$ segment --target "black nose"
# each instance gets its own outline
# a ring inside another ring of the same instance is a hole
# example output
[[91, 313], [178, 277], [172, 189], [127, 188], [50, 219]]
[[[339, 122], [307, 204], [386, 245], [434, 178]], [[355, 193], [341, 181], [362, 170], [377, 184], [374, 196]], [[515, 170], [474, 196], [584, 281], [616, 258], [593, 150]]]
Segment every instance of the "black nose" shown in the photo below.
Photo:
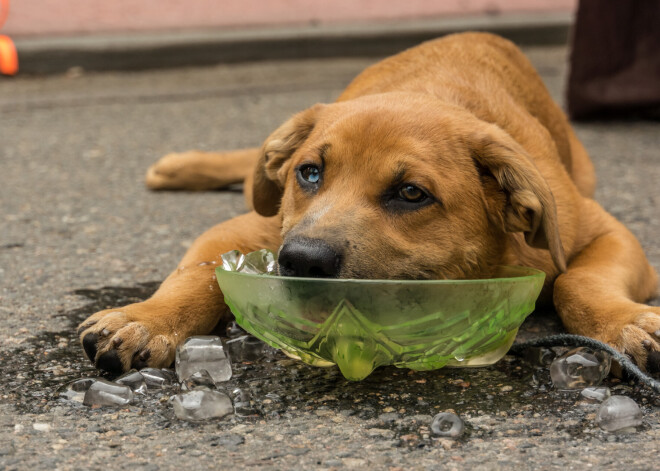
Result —
[[279, 271], [282, 276], [308, 277], [323, 278], [337, 277], [340, 271], [341, 257], [338, 253], [325, 242], [319, 239], [299, 238], [295, 238], [285, 243], [281, 248], [278, 259]]

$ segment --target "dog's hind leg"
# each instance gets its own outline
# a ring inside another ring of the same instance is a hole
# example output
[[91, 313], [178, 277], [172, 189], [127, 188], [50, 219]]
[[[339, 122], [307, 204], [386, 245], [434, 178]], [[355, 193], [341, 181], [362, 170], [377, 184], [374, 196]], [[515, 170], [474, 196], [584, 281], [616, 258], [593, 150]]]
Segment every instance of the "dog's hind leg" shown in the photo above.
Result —
[[641, 368], [645, 367], [649, 352], [660, 352], [660, 308], [642, 304], [657, 294], [657, 274], [647, 260], [641, 246], [632, 233], [613, 217], [608, 214], [593, 201], [585, 203], [589, 206], [590, 226], [599, 228], [598, 232], [582, 250], [569, 260], [567, 271], [556, 279], [553, 294], [555, 306], [565, 326], [569, 332], [587, 336], [606, 342], [632, 357]]
[[221, 189], [230, 185], [243, 182], [251, 176], [259, 156], [259, 147], [225, 152], [211, 152], [191, 151], [165, 155], [148, 169], [146, 177], [146, 186], [153, 190], [186, 190], [195, 191]]

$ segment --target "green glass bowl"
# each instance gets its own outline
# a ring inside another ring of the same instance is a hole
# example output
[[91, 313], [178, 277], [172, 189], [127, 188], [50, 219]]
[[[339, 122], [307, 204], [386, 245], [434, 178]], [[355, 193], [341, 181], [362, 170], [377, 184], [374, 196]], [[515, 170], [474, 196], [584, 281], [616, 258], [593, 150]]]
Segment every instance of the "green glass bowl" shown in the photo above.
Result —
[[239, 325], [254, 336], [294, 357], [312, 365], [325, 366], [336, 364], [348, 380], [360, 380], [366, 377], [378, 366], [391, 365], [418, 370], [427, 370], [450, 366], [481, 366], [495, 363], [508, 351], [522, 322], [533, 311], [545, 277], [544, 273], [536, 269], [520, 267], [500, 267], [497, 278], [474, 280], [432, 280], [416, 281], [297, 278], [274, 276], [275, 258], [272, 252], [263, 250], [243, 256], [238, 250], [223, 255], [223, 266], [216, 269], [217, 281]]

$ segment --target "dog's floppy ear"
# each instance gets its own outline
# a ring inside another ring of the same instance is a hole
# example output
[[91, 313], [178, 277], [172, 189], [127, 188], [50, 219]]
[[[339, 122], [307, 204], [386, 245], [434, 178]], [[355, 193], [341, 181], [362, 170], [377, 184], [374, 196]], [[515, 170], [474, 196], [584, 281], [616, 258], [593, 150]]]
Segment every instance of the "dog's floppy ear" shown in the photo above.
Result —
[[483, 130], [475, 132], [470, 139], [473, 158], [481, 175], [493, 178], [504, 195], [504, 202], [496, 208], [496, 214], [491, 214], [506, 232], [523, 232], [528, 245], [537, 248], [548, 249], [557, 268], [563, 272], [566, 270], [566, 260], [559, 234], [555, 201], [547, 183], [525, 150], [500, 128], [494, 125], [488, 125]]
[[274, 216], [278, 212], [284, 186], [285, 172], [282, 168], [295, 151], [307, 138], [314, 127], [318, 112], [324, 105], [318, 104], [293, 116], [270, 135], [263, 144], [260, 157], [255, 170], [253, 184], [253, 208], [260, 214], [264, 216]]

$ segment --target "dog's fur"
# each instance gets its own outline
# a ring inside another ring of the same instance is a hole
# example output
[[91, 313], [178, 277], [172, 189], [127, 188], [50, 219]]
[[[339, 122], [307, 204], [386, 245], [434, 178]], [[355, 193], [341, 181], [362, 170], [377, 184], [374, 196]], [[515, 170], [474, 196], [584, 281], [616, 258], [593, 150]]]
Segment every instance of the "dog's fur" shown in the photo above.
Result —
[[[521, 265], [539, 268], [547, 274], [545, 293], [553, 302], [568, 331], [606, 341], [644, 365], [649, 351], [659, 351], [660, 308], [641, 304], [655, 294], [657, 277], [633, 235], [591, 199], [596, 181], [588, 155], [530, 63], [512, 43], [490, 34], [464, 33], [430, 41], [367, 68], [348, 87], [334, 104], [314, 106], [288, 120], [267, 139], [262, 148], [215, 154], [196, 152], [168, 155], [148, 170], [147, 185], [153, 189], [212, 189], [245, 180], [247, 200], [256, 210], [213, 227], [196, 240], [178, 266], [149, 301], [100, 312], [81, 324], [80, 337], [88, 357], [104, 370], [117, 371], [144, 366], [167, 366], [173, 362], [175, 347], [190, 335], [209, 333], [229, 313], [214, 279], [214, 269], [220, 255], [234, 248], [246, 252], [262, 248], [294, 252], [284, 270], [297, 275], [299, 259], [320, 254], [331, 262], [321, 275], [366, 278], [489, 278], [495, 265]], [[309, 168], [318, 169], [318, 182], [305, 176]]]

